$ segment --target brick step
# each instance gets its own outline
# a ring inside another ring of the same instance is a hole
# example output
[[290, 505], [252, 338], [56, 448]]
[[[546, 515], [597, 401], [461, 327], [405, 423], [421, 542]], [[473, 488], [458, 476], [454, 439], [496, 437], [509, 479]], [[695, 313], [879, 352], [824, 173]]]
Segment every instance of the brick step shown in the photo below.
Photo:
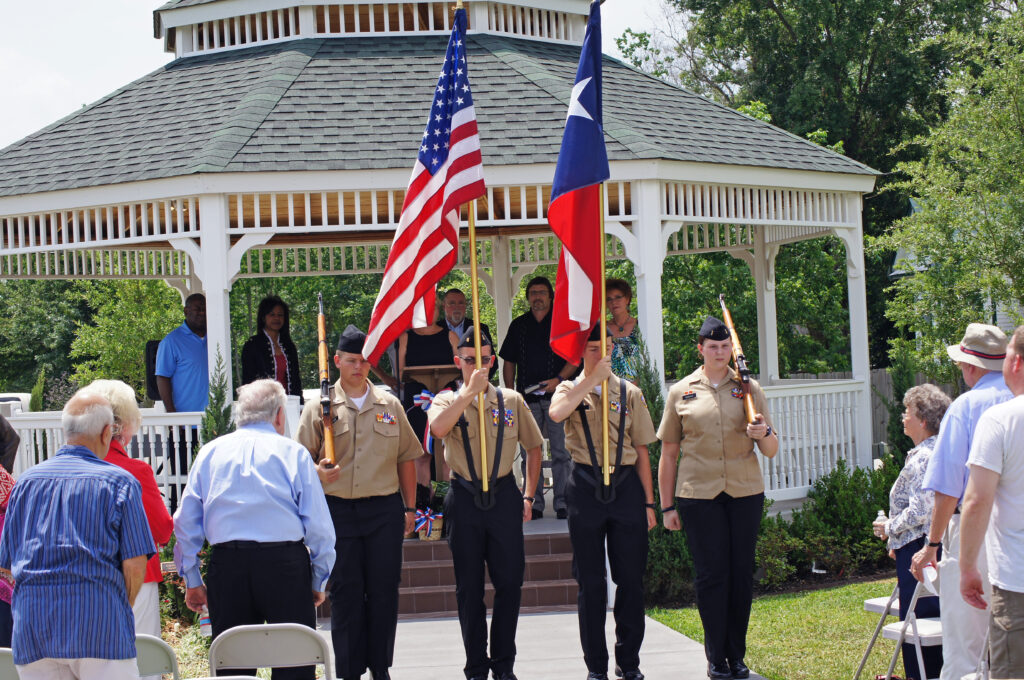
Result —
[[[444, 587], [431, 587], [402, 587], [399, 592], [399, 614], [420, 616], [425, 615], [457, 615], [457, 605], [454, 586]], [[523, 583], [521, 604], [522, 608], [536, 608], [535, 611], [551, 611], [556, 607], [564, 607], [576, 604], [577, 586], [575, 579], [565, 579], [538, 581]], [[485, 586], [484, 599], [488, 608], [492, 607], [494, 595], [493, 588], [488, 582]]]
[[[409, 564], [414, 562], [427, 561], [450, 560], [452, 556], [446, 540], [432, 541], [424, 541], [416, 539], [406, 539], [403, 545], [403, 564]], [[524, 538], [524, 548], [526, 556], [572, 553], [572, 548], [568, 533], [557, 533], [553, 534], [527, 534]]]
[[[455, 576], [452, 559], [448, 559], [403, 563], [401, 587], [455, 587]], [[533, 582], [572, 579], [572, 562], [573, 556], [570, 552], [552, 555], [542, 554], [527, 556], [524, 582]], [[489, 577], [485, 568], [485, 578], [489, 583]]]

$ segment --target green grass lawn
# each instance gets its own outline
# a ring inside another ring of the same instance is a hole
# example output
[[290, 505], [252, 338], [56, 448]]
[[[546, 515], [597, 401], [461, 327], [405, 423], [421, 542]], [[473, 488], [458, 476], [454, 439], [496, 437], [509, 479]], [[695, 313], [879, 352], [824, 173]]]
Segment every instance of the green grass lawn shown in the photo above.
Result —
[[[799, 593], [763, 596], [754, 600], [747, 641], [748, 645], [746, 662], [752, 669], [770, 680], [851, 680], [879, 617], [864, 611], [862, 602], [870, 597], [889, 596], [896, 582], [892, 578]], [[699, 642], [703, 642], [703, 631], [696, 607], [680, 609], [654, 609], [647, 612], [651, 617]], [[878, 640], [861, 676], [862, 680], [886, 671], [894, 646], [892, 641]], [[903, 676], [902, 661], [897, 661], [895, 674]]]

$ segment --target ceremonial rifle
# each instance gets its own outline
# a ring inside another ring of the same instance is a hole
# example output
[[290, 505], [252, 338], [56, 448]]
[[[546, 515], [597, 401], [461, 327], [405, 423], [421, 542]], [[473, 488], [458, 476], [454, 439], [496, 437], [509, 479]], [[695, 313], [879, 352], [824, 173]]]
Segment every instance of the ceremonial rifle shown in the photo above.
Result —
[[724, 301], [724, 294], [720, 294], [719, 298], [723, 316], [723, 320], [729, 331], [732, 343], [732, 355], [740, 381], [747, 423], [756, 423], [756, 410], [753, 403], [750, 385], [750, 371], [729, 311]]
[[333, 430], [331, 415], [331, 409], [329, 369], [329, 352], [326, 333], [326, 320], [323, 303], [322, 293], [318, 292], [318, 362], [321, 393], [320, 397], [324, 444], [324, 457], [329, 464], [333, 465], [335, 461]]

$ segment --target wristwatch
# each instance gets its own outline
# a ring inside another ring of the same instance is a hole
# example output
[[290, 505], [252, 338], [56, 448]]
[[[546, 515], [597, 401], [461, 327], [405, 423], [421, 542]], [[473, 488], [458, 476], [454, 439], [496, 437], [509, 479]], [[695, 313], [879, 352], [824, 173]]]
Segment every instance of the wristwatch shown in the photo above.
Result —
[[928, 547], [937, 548], [942, 546], [942, 540], [934, 542], [930, 541], [928, 543]]
[[535, 497], [531, 496], [527, 496], [525, 495], [524, 494], [523, 499], [532, 503], [536, 502], [535, 501]]
[[653, 503], [645, 503], [645, 507], [649, 509], [655, 510], [656, 509], [656, 505], [652, 502]]
[[673, 512], [671, 511], [676, 511], [676, 508], [673, 506], [667, 506], [669, 507], [664, 507], [661, 509], [662, 513]]
[[416, 512], [416, 508], [412, 507], [405, 507], [404, 510], [405, 513], [414, 513]]

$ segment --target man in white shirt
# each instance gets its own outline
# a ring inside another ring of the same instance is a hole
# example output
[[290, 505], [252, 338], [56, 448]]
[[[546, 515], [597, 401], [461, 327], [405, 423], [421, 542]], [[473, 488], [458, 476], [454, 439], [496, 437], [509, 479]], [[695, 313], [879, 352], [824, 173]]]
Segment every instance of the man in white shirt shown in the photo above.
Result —
[[1005, 382], [1014, 395], [1013, 400], [991, 407], [979, 420], [968, 459], [970, 475], [965, 495], [961, 524], [960, 591], [966, 603], [981, 609], [987, 608], [977, 560], [984, 539], [988, 555], [988, 574], [992, 589], [989, 623], [991, 679], [1024, 678], [1024, 529], [1024, 325], [1016, 329], [1008, 346], [1002, 370]]

